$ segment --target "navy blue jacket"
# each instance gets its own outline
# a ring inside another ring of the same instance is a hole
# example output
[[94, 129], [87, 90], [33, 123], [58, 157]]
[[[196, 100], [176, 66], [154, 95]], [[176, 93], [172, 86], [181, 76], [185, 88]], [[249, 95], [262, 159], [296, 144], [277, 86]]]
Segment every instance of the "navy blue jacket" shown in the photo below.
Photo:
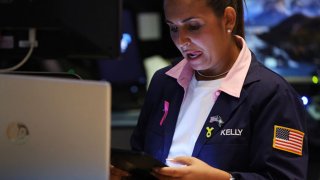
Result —
[[[274, 135], [274, 126], [277, 125], [292, 128], [306, 133], [306, 129], [305, 110], [298, 95], [288, 83], [280, 76], [265, 67], [257, 61], [253, 54], [252, 59], [239, 99], [222, 92], [215, 103], [196, 142], [192, 156], [202, 160], [212, 166], [229, 172], [237, 179], [277, 179], [281, 180], [306, 179], [307, 173], [307, 164], [308, 157], [307, 136], [304, 136], [302, 156], [276, 149], [272, 147]], [[172, 140], [179, 111], [184, 95], [184, 90], [177, 82], [177, 80], [165, 74], [173, 66], [169, 66], [156, 72], [152, 80], [136, 127], [131, 138], [131, 143], [133, 150], [143, 151], [164, 162], [168, 155]], [[206, 127], [210, 125], [210, 117], [220, 116], [224, 123], [219, 126], [215, 123], [213, 135], [209, 138], [206, 137]], [[164, 114], [164, 100], [170, 103], [167, 116], [162, 125], [159, 124]], [[242, 130], [241, 135], [237, 130]]]

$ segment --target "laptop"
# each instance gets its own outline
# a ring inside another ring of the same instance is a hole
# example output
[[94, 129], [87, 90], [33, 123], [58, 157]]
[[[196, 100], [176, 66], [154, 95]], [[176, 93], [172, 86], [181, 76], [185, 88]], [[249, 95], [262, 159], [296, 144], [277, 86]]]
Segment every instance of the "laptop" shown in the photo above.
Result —
[[33, 179], [31, 180], [44, 179], [48, 180], [55, 179], [94, 179], [96, 180], [109, 179], [110, 150], [111, 88], [109, 82], [103, 82], [83, 80], [76, 80], [16, 75], [10, 75], [0, 74], [0, 179]]

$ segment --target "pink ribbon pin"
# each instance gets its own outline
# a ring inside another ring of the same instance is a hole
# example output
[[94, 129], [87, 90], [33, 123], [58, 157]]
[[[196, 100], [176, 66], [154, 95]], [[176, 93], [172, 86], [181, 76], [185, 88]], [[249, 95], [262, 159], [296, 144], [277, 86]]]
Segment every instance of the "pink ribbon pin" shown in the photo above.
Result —
[[169, 108], [169, 102], [168, 101], [164, 101], [164, 110], [163, 108], [164, 113], [162, 118], [160, 122], [160, 126], [162, 126], [163, 123], [167, 116]]

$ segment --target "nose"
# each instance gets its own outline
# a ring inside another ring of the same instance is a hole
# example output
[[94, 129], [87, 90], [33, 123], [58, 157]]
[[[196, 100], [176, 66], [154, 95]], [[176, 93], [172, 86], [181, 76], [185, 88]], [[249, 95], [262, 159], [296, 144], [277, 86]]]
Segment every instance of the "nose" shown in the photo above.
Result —
[[179, 30], [178, 41], [178, 45], [180, 49], [185, 50], [189, 47], [187, 46], [190, 46], [191, 42], [190, 44], [190, 39], [187, 33], [183, 30], [181, 30], [180, 32]]
[[190, 45], [190, 42], [187, 42], [183, 43], [181, 46], [180, 44], [180, 48], [182, 51], [186, 51]]

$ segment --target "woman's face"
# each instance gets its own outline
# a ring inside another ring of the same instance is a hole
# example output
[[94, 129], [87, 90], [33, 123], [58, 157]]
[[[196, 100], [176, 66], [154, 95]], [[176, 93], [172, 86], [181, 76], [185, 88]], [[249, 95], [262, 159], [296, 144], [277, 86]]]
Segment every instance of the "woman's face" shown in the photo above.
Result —
[[164, 5], [164, 10], [167, 23], [170, 27], [171, 37], [176, 46], [194, 70], [200, 70], [205, 73], [210, 74], [214, 72], [221, 72], [225, 65], [224, 59], [228, 58], [228, 47], [230, 44], [228, 40], [228, 35], [226, 27], [225, 29], [223, 18], [218, 18], [210, 7], [206, 5], [206, 0], [165, 0]]

